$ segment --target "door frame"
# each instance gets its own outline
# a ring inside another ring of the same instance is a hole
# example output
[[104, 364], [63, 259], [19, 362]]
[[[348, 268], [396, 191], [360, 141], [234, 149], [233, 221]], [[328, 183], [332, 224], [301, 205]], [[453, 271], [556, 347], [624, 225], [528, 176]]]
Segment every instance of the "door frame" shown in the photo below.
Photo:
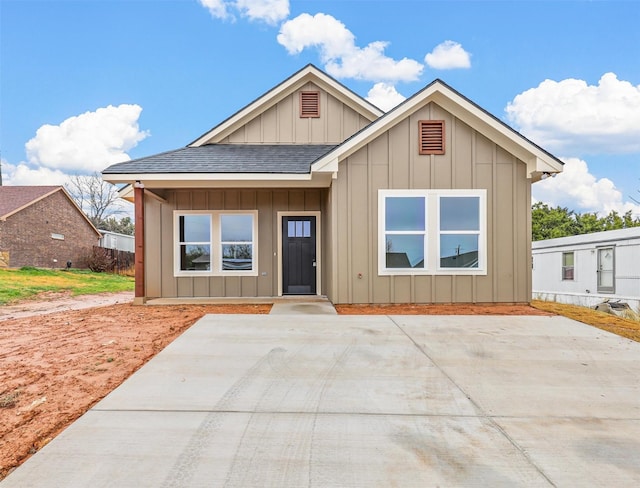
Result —
[[[616, 245], [604, 245], [602, 246], [596, 246], [596, 273], [597, 277], [596, 284], [597, 293], [608, 294], [615, 294], [616, 282]], [[601, 252], [606, 250], [611, 250], [612, 254], [612, 285], [609, 287], [605, 286], [601, 286], [600, 281], [601, 283], [601, 261], [600, 256]]]
[[321, 249], [322, 236], [321, 229], [321, 211], [278, 211], [276, 224], [277, 230], [277, 256], [278, 280], [277, 297], [283, 296], [283, 255], [282, 251], [283, 239], [283, 230], [282, 217], [294, 217], [298, 216], [302, 217], [313, 216], [316, 218], [316, 290], [316, 296], [321, 295], [322, 258]]

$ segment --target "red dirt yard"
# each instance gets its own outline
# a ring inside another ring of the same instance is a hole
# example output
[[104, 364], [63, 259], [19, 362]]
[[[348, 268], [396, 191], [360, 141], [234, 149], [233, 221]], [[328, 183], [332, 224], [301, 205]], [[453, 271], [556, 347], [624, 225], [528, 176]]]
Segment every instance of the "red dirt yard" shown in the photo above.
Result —
[[[240, 305], [134, 306], [128, 303], [77, 310], [60, 309], [60, 301], [52, 300], [49, 304], [54, 313], [26, 316], [30, 311], [42, 314], [43, 304], [31, 301], [22, 306], [0, 307], [0, 480], [32, 454], [39, 450], [68, 425], [84, 413], [206, 313], [269, 313], [271, 304]], [[358, 306], [338, 306], [338, 312], [344, 314], [509, 314], [513, 315], [548, 314], [528, 306], [463, 306], [459, 305], [427, 306], [396, 305], [380, 307]], [[83, 302], [105, 303], [94, 297], [80, 297]]]

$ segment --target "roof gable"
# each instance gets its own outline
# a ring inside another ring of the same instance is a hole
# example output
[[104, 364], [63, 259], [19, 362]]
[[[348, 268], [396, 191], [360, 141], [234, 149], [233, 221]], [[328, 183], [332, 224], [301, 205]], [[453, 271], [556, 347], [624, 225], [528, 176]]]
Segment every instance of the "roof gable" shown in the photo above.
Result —
[[101, 234], [62, 186], [0, 186], [0, 220], [4, 221], [8, 218], [26, 208], [59, 191], [63, 194], [73, 207], [75, 207], [79, 214], [84, 219], [97, 235]]
[[310, 63], [302, 69], [243, 108], [192, 142], [187, 146], [196, 147], [206, 144], [220, 143], [228, 136], [298, 90], [311, 83], [325, 91], [370, 121], [375, 120], [385, 113]]
[[429, 103], [435, 103], [527, 164], [527, 175], [537, 182], [546, 173], [562, 172], [563, 163], [558, 159], [470, 100], [437, 78], [420, 91], [363, 129], [315, 162], [312, 167], [312, 172], [337, 172], [339, 161], [346, 158], [395, 125]]
[[8, 217], [63, 188], [59, 186], [0, 186], [0, 220], [4, 220]]

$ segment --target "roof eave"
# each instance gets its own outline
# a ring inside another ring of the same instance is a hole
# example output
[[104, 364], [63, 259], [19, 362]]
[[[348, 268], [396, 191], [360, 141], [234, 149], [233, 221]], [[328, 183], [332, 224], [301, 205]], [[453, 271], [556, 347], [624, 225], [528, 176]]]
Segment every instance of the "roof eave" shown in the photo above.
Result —
[[186, 146], [195, 147], [208, 143], [219, 142], [232, 132], [252, 118], [280, 102], [301, 86], [310, 81], [329, 89], [332, 93], [348, 105], [359, 108], [358, 112], [364, 112], [369, 120], [375, 120], [385, 113], [384, 112], [314, 66], [310, 64], [302, 69], [243, 108]]
[[[139, 181], [146, 189], [215, 188], [266, 188], [289, 187], [330, 187], [331, 175], [305, 173], [301, 174], [281, 173], [147, 173], [128, 174], [103, 174], [103, 180], [116, 184], [132, 184]], [[130, 196], [130, 190], [126, 190], [120, 195], [126, 199]]]
[[312, 172], [335, 172], [337, 163], [346, 158], [386, 131], [400, 120], [429, 102], [434, 102], [461, 120], [488, 137], [509, 152], [527, 164], [527, 176], [534, 182], [540, 180], [542, 176], [562, 172], [563, 164], [560, 160], [544, 150], [492, 115], [450, 87], [440, 80], [436, 80], [419, 92], [368, 126], [336, 148], [317, 160], [312, 166]]

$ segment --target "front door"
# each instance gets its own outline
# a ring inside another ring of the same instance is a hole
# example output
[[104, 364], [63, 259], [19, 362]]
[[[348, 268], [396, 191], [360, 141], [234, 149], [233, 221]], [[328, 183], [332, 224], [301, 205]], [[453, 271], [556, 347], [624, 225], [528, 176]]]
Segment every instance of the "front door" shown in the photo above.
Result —
[[283, 245], [282, 254], [282, 274], [283, 294], [316, 294], [316, 272], [317, 268], [316, 257], [316, 216], [283, 216], [282, 221], [282, 241]]
[[597, 248], [598, 254], [597, 253], [598, 267], [597, 271], [598, 281], [598, 293], [615, 293], [615, 284], [614, 280], [615, 276], [615, 262], [614, 247]]

